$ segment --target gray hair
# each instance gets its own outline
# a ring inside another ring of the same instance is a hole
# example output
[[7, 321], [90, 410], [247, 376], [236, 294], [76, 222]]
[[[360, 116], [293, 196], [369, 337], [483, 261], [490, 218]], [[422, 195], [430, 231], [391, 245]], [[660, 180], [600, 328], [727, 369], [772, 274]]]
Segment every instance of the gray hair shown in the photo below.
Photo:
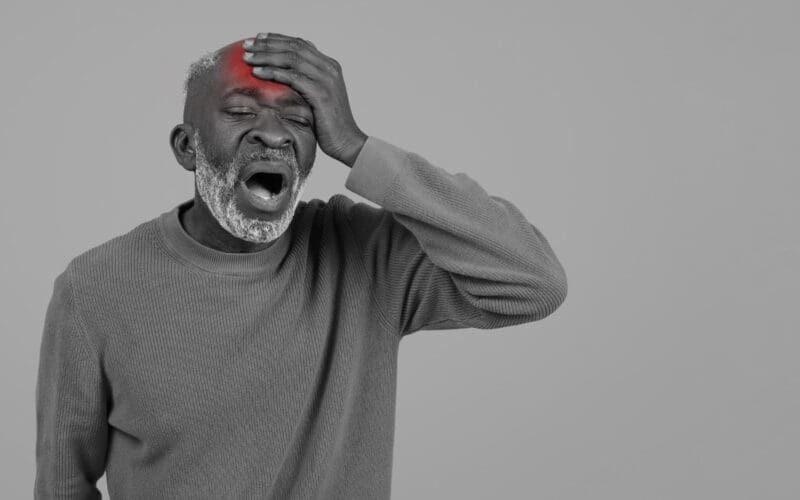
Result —
[[222, 54], [222, 50], [216, 50], [205, 54], [190, 64], [183, 86], [183, 93], [184, 97], [188, 96], [190, 89], [197, 80], [202, 79], [209, 70], [216, 66], [220, 59]]

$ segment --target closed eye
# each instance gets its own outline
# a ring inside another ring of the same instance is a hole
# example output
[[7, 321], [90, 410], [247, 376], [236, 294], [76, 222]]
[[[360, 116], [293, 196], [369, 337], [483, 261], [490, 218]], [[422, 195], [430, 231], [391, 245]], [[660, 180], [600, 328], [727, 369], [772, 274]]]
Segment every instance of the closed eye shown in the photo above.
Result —
[[225, 108], [224, 111], [228, 115], [240, 117], [241, 116], [255, 116], [255, 112], [251, 108], [245, 107], [233, 107], [229, 108]]
[[306, 126], [310, 126], [310, 122], [309, 121], [302, 118], [296, 117], [288, 117], [290, 120], [301, 125]]
[[[228, 109], [224, 112], [230, 115], [239, 117], [244, 116], [256, 116], [255, 112], [245, 109]], [[306, 119], [302, 117], [296, 116], [289, 116], [285, 118], [287, 118], [291, 121], [305, 127], [311, 127], [311, 122]]]

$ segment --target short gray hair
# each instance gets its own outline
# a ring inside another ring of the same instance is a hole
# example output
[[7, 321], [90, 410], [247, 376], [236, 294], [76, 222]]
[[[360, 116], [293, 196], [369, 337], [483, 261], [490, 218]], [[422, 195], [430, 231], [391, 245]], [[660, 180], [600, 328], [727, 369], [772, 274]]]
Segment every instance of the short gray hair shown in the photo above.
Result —
[[216, 66], [216, 64], [221, 60], [222, 50], [215, 50], [205, 54], [190, 64], [183, 86], [183, 93], [184, 97], [187, 97], [190, 90], [194, 83], [205, 76], [209, 70]]

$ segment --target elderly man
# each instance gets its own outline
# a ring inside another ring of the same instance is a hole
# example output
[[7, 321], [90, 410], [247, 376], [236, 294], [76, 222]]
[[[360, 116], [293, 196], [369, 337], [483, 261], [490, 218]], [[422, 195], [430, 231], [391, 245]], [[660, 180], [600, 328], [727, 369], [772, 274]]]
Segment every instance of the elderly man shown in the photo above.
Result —
[[[230, 44], [192, 64], [187, 82], [183, 122], [171, 130], [170, 143], [179, 165], [195, 174], [195, 197], [74, 258], [56, 279], [44, 326], [37, 383], [36, 498], [100, 498], [96, 483], [105, 471], [110, 495], [122, 498], [390, 498], [398, 346], [403, 337], [417, 331], [465, 328], [494, 329], [540, 320], [559, 308], [568, 292], [565, 271], [543, 235], [511, 202], [489, 194], [469, 176], [446, 172], [419, 155], [362, 132], [352, 116], [340, 65], [306, 40], [272, 33]], [[344, 186], [380, 206], [355, 202], [341, 193], [326, 201], [300, 199], [314, 161], [317, 142], [323, 152], [351, 168]]]

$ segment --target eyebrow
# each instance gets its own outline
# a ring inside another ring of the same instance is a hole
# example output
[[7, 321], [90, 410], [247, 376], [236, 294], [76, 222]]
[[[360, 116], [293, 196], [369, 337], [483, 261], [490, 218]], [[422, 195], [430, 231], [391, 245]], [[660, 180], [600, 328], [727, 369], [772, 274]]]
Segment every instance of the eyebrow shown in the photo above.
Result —
[[[222, 100], [226, 99], [235, 94], [248, 96], [257, 99], [261, 97], [261, 91], [255, 87], [248, 86], [246, 87], [237, 87], [230, 90], [222, 96]], [[309, 108], [306, 101], [300, 97], [294, 94], [289, 94], [279, 97], [279, 100], [283, 103], [289, 106], [293, 106], [305, 108]]]

